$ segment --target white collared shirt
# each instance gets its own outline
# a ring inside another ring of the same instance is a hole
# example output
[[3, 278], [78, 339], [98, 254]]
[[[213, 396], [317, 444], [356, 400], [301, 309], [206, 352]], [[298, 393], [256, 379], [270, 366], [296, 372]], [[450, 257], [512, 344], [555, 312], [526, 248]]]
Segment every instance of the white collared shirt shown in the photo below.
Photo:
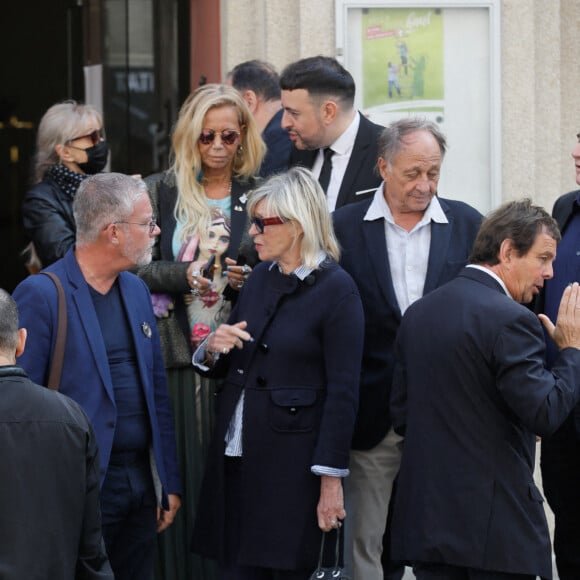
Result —
[[467, 267], [476, 269], [484, 272], [488, 274], [498, 282], [501, 286], [505, 292], [507, 296], [513, 299], [513, 297], [510, 293], [506, 285], [502, 279], [492, 270], [484, 266], [477, 264], [468, 264]]
[[[330, 212], [334, 211], [340, 189], [353, 148], [360, 124], [360, 113], [357, 111], [351, 123], [348, 127], [329, 147], [335, 152], [331, 159], [332, 167], [330, 179], [326, 194], [328, 208]], [[324, 148], [320, 148], [312, 169], [313, 174], [318, 178], [321, 171], [324, 159]]]
[[448, 223], [448, 219], [442, 209], [437, 197], [433, 197], [422, 218], [409, 232], [395, 223], [392, 213], [384, 197], [383, 190], [384, 182], [377, 190], [364, 218], [365, 222], [380, 219], [384, 220], [386, 242], [392, 282], [401, 314], [415, 301], [423, 296], [428, 264], [431, 239], [431, 223]]

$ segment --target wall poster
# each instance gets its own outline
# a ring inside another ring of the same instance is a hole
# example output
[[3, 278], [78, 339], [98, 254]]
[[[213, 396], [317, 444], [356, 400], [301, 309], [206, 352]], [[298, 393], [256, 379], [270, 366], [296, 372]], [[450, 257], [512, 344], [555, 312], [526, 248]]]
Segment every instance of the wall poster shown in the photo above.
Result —
[[374, 122], [385, 125], [402, 116], [416, 115], [433, 120], [440, 125], [448, 140], [448, 150], [443, 166], [439, 190], [441, 196], [466, 201], [484, 213], [501, 203], [501, 180], [500, 39], [499, 0], [475, 1], [396, 0], [386, 1], [360, 0], [336, 0], [336, 56], [354, 77], [357, 87], [356, 106]]

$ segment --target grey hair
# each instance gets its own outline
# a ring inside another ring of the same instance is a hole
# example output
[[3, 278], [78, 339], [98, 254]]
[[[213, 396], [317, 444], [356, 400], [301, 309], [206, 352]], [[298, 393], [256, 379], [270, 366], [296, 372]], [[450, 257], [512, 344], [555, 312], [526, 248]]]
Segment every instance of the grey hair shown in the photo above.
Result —
[[312, 269], [316, 268], [319, 254], [323, 252], [338, 261], [340, 254], [339, 246], [334, 231], [330, 214], [328, 210], [324, 193], [317, 180], [309, 170], [301, 167], [295, 167], [286, 172], [272, 176], [266, 182], [251, 193], [247, 205], [247, 211], [250, 216], [255, 215], [256, 207], [260, 202], [264, 200], [264, 209], [268, 217], [282, 217], [300, 224], [303, 230], [303, 237], [301, 247], [301, 260], [303, 264]]
[[397, 120], [383, 129], [378, 140], [378, 153], [391, 167], [395, 158], [403, 147], [403, 139], [409, 134], [418, 131], [426, 131], [432, 134], [439, 146], [442, 160], [447, 150], [446, 138], [436, 123], [423, 118], [415, 117], [408, 117]]
[[147, 189], [143, 180], [119, 173], [98, 173], [83, 180], [77, 191], [73, 205], [73, 212], [76, 224], [77, 245], [82, 245], [96, 240], [101, 230], [112, 222], [126, 220], [133, 212], [136, 203], [143, 195], [147, 195]]
[[65, 144], [74, 138], [85, 135], [92, 123], [96, 123], [100, 128], [104, 127], [101, 112], [91, 105], [78, 103], [72, 99], [51, 106], [44, 114], [39, 124], [37, 135], [33, 182], [38, 182], [42, 180], [48, 168], [59, 163], [60, 158], [56, 151], [56, 146]]
[[16, 303], [9, 293], [0, 287], [0, 352], [9, 358], [13, 357], [17, 347], [19, 338], [18, 333], [19, 324], [18, 317], [18, 312]]

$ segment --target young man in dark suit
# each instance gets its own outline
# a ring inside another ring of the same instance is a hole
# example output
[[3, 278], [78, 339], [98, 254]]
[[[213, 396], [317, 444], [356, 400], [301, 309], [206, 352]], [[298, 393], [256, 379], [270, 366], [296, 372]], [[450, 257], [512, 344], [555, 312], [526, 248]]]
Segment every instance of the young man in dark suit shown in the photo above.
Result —
[[373, 123], [354, 108], [355, 84], [351, 74], [333, 58], [320, 56], [301, 59], [287, 66], [281, 74], [280, 81], [283, 108], [282, 127], [288, 131], [294, 146], [290, 161], [290, 165], [302, 165], [312, 170], [319, 180], [326, 195], [329, 210], [372, 196], [381, 179], [375, 170], [377, 158], [377, 139], [383, 127]]

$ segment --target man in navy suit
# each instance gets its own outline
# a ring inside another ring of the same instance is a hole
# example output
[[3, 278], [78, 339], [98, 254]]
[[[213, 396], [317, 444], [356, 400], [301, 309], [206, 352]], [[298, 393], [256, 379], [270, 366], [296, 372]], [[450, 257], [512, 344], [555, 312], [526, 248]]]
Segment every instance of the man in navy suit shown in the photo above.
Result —
[[409, 306], [400, 326], [396, 349], [397, 359], [391, 404], [392, 418], [396, 431], [404, 435], [404, 446], [393, 510], [392, 531], [392, 555], [414, 563], [417, 580], [447, 579], [452, 580], [532, 580], [552, 577], [550, 537], [541, 495], [533, 479], [536, 434], [543, 437], [555, 431], [580, 398], [580, 287], [576, 282], [564, 290], [555, 326], [543, 313], [539, 317], [560, 351], [550, 371], [545, 366], [545, 343], [540, 319], [522, 303], [530, 303], [553, 273], [553, 264], [560, 235], [556, 222], [541, 208], [524, 200], [506, 203], [487, 217], [477, 236], [469, 264], [456, 278]]
[[[179, 507], [181, 490], [176, 455], [172, 413], [166, 385], [164, 364], [149, 291], [138, 277], [126, 270], [149, 263], [155, 236], [159, 234], [145, 185], [141, 180], [115, 173], [103, 173], [88, 177], [76, 193], [73, 209], [77, 230], [76, 246], [47, 269], [57, 275], [63, 287], [66, 301], [67, 331], [60, 391], [80, 404], [93, 423], [100, 452], [100, 497], [104, 540], [116, 580], [146, 580], [152, 577], [157, 532], [170, 526]], [[16, 288], [14, 296], [20, 310], [22, 323], [29, 331], [29, 347], [18, 361], [34, 382], [46, 385], [55, 348], [58, 315], [57, 290], [52, 280], [43, 274], [29, 277]]]
[[333, 58], [320, 56], [303, 59], [288, 65], [283, 71], [280, 78], [283, 110], [282, 127], [288, 131], [295, 147], [291, 155], [290, 164], [306, 166], [317, 176], [327, 196], [327, 203], [330, 211], [347, 204], [371, 197], [381, 180], [375, 170], [377, 158], [377, 139], [383, 127], [373, 123], [354, 108], [355, 84], [351, 74]]
[[383, 580], [383, 569], [381, 563], [384, 535], [393, 483], [399, 467], [401, 451], [401, 437], [393, 432], [388, 408], [393, 368], [395, 336], [405, 310], [414, 301], [454, 277], [467, 262], [482, 217], [479, 212], [463, 202], [442, 199], [436, 195], [441, 166], [446, 149], [446, 139], [434, 122], [406, 117], [384, 129], [379, 140], [378, 168], [383, 181], [371, 199], [339, 209], [334, 214], [335, 230], [342, 248], [341, 265], [354, 279], [360, 291], [365, 313], [365, 339], [357, 420], [351, 455], [350, 476], [345, 480], [347, 516], [345, 538], [347, 563], [351, 558], [354, 580]]

